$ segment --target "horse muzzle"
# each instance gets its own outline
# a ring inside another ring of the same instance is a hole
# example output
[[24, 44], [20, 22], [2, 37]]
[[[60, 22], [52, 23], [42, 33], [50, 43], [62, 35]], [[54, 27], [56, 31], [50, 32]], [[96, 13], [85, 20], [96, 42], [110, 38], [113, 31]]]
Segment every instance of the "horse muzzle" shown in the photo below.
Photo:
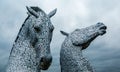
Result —
[[40, 64], [40, 69], [45, 70], [47, 70], [50, 66], [52, 62], [52, 56], [50, 55], [46, 56], [41, 57]]

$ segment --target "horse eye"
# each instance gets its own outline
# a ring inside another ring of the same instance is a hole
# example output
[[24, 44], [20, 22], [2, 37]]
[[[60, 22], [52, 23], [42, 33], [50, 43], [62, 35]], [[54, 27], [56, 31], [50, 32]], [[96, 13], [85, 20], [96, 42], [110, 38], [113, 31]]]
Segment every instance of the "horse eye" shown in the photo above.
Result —
[[40, 28], [38, 27], [34, 27], [34, 28], [36, 32], [40, 32]]

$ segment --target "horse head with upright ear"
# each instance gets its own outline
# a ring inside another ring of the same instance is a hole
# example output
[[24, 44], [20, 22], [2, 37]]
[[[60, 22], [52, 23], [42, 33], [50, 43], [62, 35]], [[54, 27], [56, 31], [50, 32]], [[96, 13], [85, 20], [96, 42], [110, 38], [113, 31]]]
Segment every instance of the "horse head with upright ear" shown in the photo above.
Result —
[[58, 9], [55, 9], [48, 14], [46, 14], [43, 10], [38, 7], [30, 7], [26, 6], [26, 7], [28, 11], [28, 13], [27, 11], [28, 16], [24, 22], [18, 34], [14, 44], [13, 45], [10, 55], [7, 69], [7, 72], [37, 72], [41, 70], [41, 69], [43, 70], [47, 70], [51, 64], [52, 60], [52, 58], [50, 48], [50, 44], [52, 39], [52, 35], [54, 28], [54, 27], [51, 22], [50, 19], [53, 15], [54, 16], [57, 10]]
[[94, 39], [100, 35], [104, 35], [106, 32], [107, 27], [102, 23], [100, 22], [96, 24], [85, 28], [79, 29], [74, 30], [72, 33], [68, 33], [63, 31], [60, 31], [62, 34], [66, 36], [66, 38], [63, 43], [61, 47], [60, 56], [60, 62], [61, 68], [61, 72], [92, 72], [94, 71], [92, 67], [90, 65], [89, 61], [85, 58], [82, 56], [82, 50], [86, 49]]
[[73, 45], [77, 46], [81, 46], [82, 48], [82, 50], [87, 48], [89, 45], [97, 36], [102, 35], [106, 33], [106, 28], [107, 28], [103, 23], [99, 22], [96, 24], [85, 28], [79, 29], [77, 29], [70, 34], [66, 32], [62, 31], [60, 31], [61, 33], [62, 34], [68, 37], [69, 36], [71, 41]]

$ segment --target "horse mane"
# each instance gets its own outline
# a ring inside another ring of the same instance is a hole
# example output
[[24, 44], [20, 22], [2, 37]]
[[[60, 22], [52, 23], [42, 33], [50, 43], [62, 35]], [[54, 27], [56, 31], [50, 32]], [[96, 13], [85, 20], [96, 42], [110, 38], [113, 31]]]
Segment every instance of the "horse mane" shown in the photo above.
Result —
[[28, 16], [23, 23], [20, 29], [19, 30], [19, 31], [15, 40], [15, 42], [16, 42], [22, 29], [25, 25], [25, 23], [29, 18], [31, 16]]

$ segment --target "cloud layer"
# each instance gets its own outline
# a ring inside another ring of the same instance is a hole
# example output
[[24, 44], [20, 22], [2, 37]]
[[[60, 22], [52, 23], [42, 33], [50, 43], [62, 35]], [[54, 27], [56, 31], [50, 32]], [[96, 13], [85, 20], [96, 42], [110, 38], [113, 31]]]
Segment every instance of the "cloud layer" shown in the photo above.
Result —
[[96, 70], [98, 72], [120, 72], [120, 62], [119, 64], [120, 58], [120, 52], [119, 54], [120, 48], [120, 33], [119, 35], [120, 25], [120, 1], [118, 0], [74, 0], [75, 1], [71, 0], [19, 0], [21, 1], [14, 0], [10, 0], [4, 1], [6, 0], [1, 0], [0, 3], [0, 28], [0, 72], [5, 72], [5, 69], [9, 55], [13, 43], [22, 24], [27, 16], [26, 11], [27, 13], [25, 6], [38, 6], [43, 9], [46, 13], [48, 13], [55, 8], [59, 9], [58, 10], [56, 14], [51, 20], [55, 28], [51, 45], [51, 49], [52, 53], [54, 59], [53, 60], [52, 66], [46, 71], [41, 71], [44, 72], [55, 72], [59, 71], [60, 72], [59, 59], [59, 53], [61, 45], [65, 37], [61, 35], [59, 31], [62, 30], [66, 31], [67, 32], [71, 32], [75, 29], [77, 28], [81, 28], [89, 26], [98, 22], [103, 22], [108, 27], [107, 32], [104, 36], [98, 38], [94, 41], [92, 43], [89, 47], [89, 48], [84, 51], [83, 52], [86, 57], [88, 57], [88, 58]]

